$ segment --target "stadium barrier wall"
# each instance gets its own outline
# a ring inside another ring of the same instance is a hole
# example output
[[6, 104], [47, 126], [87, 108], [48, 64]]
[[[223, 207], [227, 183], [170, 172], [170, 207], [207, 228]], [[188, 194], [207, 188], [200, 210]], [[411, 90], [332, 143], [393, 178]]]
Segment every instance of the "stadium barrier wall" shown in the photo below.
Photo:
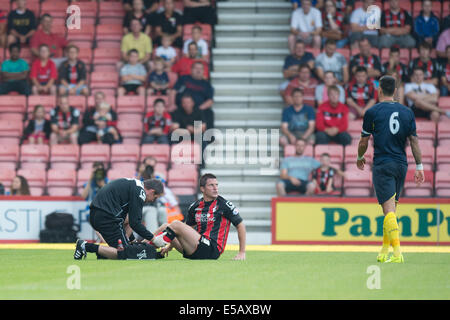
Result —
[[[330, 244], [369, 245], [380, 245], [382, 241], [383, 224], [384, 216], [381, 209], [375, 198], [303, 198], [279, 197], [272, 199], [272, 244], [319, 244], [326, 245]], [[404, 198], [399, 202], [397, 213], [400, 230], [400, 240], [402, 245], [450, 245], [450, 199], [438, 198]]]
[[45, 229], [45, 217], [54, 211], [70, 213], [74, 216], [75, 223], [80, 225], [79, 237], [87, 240], [91, 240], [95, 239], [95, 234], [88, 221], [88, 203], [83, 199], [79, 197], [56, 197], [44, 196], [40, 197], [30, 196], [0, 196], [0, 243], [20, 243], [39, 242], [39, 233], [41, 229]]

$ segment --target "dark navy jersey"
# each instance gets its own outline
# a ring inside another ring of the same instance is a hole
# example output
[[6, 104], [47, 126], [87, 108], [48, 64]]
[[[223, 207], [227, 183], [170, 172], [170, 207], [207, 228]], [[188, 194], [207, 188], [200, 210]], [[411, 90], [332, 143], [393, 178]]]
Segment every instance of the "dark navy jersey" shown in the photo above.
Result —
[[396, 102], [382, 102], [376, 104], [367, 110], [363, 120], [362, 137], [373, 135], [374, 141], [374, 165], [378, 165], [390, 161], [398, 161], [407, 164], [406, 154], [405, 150], [407, 138], [412, 135], [416, 136], [416, 125], [414, 115], [410, 108]]
[[199, 233], [209, 240], [215, 241], [220, 254], [224, 251], [231, 223], [236, 226], [242, 222], [242, 218], [239, 214], [238, 209], [229, 201], [220, 196], [218, 196], [215, 200], [207, 202], [202, 198], [196, 201], [189, 207], [188, 214], [186, 218], [186, 224], [192, 226]]

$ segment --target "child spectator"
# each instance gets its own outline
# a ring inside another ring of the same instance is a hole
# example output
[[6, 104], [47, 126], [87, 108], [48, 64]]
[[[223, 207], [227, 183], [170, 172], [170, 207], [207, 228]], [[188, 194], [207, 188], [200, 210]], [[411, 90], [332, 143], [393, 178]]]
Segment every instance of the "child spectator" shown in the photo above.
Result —
[[166, 69], [169, 70], [175, 62], [177, 58], [177, 53], [174, 47], [172, 47], [171, 37], [163, 34], [162, 39], [162, 45], [158, 47], [157, 48], [155, 52], [156, 56], [161, 58], [164, 60], [164, 64]]
[[24, 129], [24, 133], [22, 138], [22, 142], [32, 144], [48, 144], [51, 132], [51, 125], [50, 121], [45, 118], [45, 108], [41, 105], [35, 105], [33, 112], [33, 116], [28, 123], [27, 127]]
[[31, 37], [35, 33], [36, 29], [36, 19], [34, 13], [26, 8], [26, 0], [16, 0], [17, 8], [9, 13], [8, 18], [8, 44], [18, 43], [22, 45], [29, 44]]
[[86, 66], [84, 62], [78, 59], [79, 48], [74, 45], [67, 46], [68, 60], [62, 63], [59, 69], [59, 81], [60, 79], [59, 94], [62, 95], [66, 94], [73, 95], [82, 95], [87, 96], [89, 93], [88, 87], [86, 85]]
[[164, 60], [161, 58], [156, 58], [154, 64], [155, 71], [151, 72], [148, 79], [149, 87], [147, 91], [147, 95], [166, 95], [169, 84], [169, 79], [167, 74], [164, 70]]
[[206, 61], [208, 60], [209, 53], [208, 44], [202, 37], [202, 29], [200, 26], [196, 25], [192, 27], [192, 38], [188, 39], [184, 42], [183, 50], [183, 54], [187, 55], [188, 53], [188, 47], [190, 43], [195, 42], [197, 45], [198, 50], [197, 51], [197, 56], [194, 58], [201, 59], [202, 59]]
[[[121, 138], [118, 131], [115, 127], [111, 126], [108, 125], [108, 121], [107, 117], [103, 116], [99, 116], [95, 122], [97, 127], [97, 131], [96, 134], [97, 138], [97, 142], [100, 144], [108, 144], [110, 145], [115, 143], [119, 143], [121, 142]], [[101, 109], [105, 109], [108, 110], [110, 106], [105, 106], [107, 107], [101, 107]]]
[[169, 137], [170, 129], [172, 125], [172, 118], [170, 114], [166, 111], [166, 105], [164, 99], [156, 99], [153, 105], [154, 111], [148, 112], [145, 116], [144, 121], [145, 131], [142, 138], [142, 144], [151, 144], [155, 142], [159, 144], [169, 144]]
[[32, 89], [32, 94], [34, 95], [45, 94], [56, 95], [56, 87], [55, 82], [58, 78], [58, 75], [55, 63], [50, 59], [50, 50], [48, 45], [42, 44], [39, 48], [39, 58], [34, 60], [31, 67], [30, 78], [33, 84]]
[[1, 74], [3, 81], [0, 85], [0, 95], [7, 94], [13, 91], [17, 92], [22, 95], [30, 95], [30, 89], [28, 81], [29, 66], [27, 62], [20, 58], [20, 44], [12, 44], [9, 48], [10, 55], [10, 59], [6, 60], [2, 63], [1, 70]]
[[416, 17], [414, 21], [414, 34], [416, 39], [419, 44], [425, 41], [429, 43], [431, 46], [435, 47], [438, 39], [440, 28], [439, 23], [439, 19], [432, 11], [432, 0], [424, 0], [422, 3], [422, 10], [419, 16]]
[[316, 144], [327, 144], [331, 141], [344, 146], [350, 144], [352, 139], [350, 135], [346, 132], [348, 128], [348, 107], [339, 101], [340, 92], [337, 86], [330, 86], [328, 89], [328, 94], [329, 100], [319, 106], [316, 116]]
[[330, 194], [335, 190], [334, 185], [334, 178], [336, 174], [336, 170], [330, 166], [330, 156], [327, 152], [320, 155], [320, 167], [316, 169], [312, 172], [313, 183], [315, 188], [315, 194]]
[[51, 124], [52, 132], [50, 138], [50, 144], [52, 145], [62, 143], [66, 143], [77, 144], [78, 134], [78, 130], [79, 118], [80, 114], [79, 110], [69, 105], [68, 96], [59, 96], [59, 105], [51, 111]]
[[138, 63], [139, 57], [138, 51], [135, 49], [131, 49], [128, 53], [128, 63], [123, 66], [120, 70], [120, 78], [121, 86], [118, 90], [118, 95], [123, 96], [130, 93], [137, 94], [141, 96], [145, 95], [145, 91], [144, 84], [146, 80], [147, 72], [144, 66], [140, 63]]
[[346, 101], [350, 111], [349, 118], [351, 120], [362, 118], [364, 115], [366, 110], [373, 106], [377, 100], [377, 91], [373, 83], [368, 81], [368, 76], [366, 68], [362, 66], [358, 66], [356, 70], [354, 79], [349, 83], [347, 90], [347, 99]]

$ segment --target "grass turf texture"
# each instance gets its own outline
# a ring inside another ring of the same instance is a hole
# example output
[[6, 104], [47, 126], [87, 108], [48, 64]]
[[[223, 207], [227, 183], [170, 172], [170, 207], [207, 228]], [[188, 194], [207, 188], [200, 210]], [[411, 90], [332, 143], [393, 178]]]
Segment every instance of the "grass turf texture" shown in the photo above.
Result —
[[[0, 279], [0, 299], [214, 299], [412, 299], [450, 299], [450, 255], [446, 253], [405, 253], [405, 264], [381, 264], [376, 262], [376, 253], [360, 252], [285, 252], [248, 251], [246, 261], [232, 261], [236, 251], [227, 250], [218, 261], [192, 261], [184, 259], [179, 253], [172, 251], [167, 259], [152, 261], [126, 261], [96, 260], [95, 254], [88, 254], [87, 260], [77, 261], [73, 260], [73, 250], [24, 250], [2, 249], [0, 253], [1, 268]], [[79, 265], [81, 272], [81, 290], [67, 290], [66, 282], [70, 274], [66, 273], [69, 265]], [[381, 289], [368, 290], [366, 283], [371, 274], [366, 273], [369, 265], [379, 265], [381, 272]]]

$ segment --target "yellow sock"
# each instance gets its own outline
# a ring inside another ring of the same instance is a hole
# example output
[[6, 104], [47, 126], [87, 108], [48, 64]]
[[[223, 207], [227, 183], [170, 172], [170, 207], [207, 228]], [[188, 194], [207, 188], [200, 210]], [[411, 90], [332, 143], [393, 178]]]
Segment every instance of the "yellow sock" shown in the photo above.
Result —
[[382, 248], [380, 254], [387, 254], [389, 253], [390, 241], [388, 234], [385, 228], [383, 228], [383, 239]]
[[395, 213], [394, 212], [390, 212], [385, 216], [384, 223], [384, 227], [386, 230], [390, 241], [393, 247], [394, 252], [394, 256], [396, 256], [396, 257], [400, 255], [400, 246], [399, 233], [399, 229]]

